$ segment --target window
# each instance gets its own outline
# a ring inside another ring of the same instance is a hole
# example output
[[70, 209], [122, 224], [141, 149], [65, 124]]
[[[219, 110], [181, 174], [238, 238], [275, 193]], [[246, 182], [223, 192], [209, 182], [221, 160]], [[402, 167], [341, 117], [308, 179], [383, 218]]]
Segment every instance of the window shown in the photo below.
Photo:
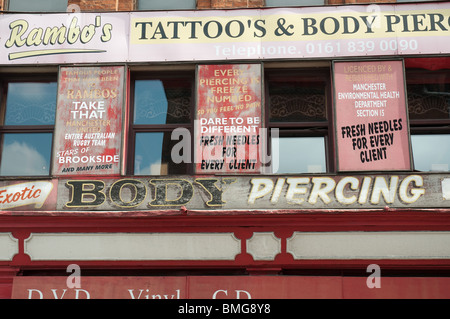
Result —
[[8, 0], [8, 11], [27, 12], [66, 12], [68, 4], [68, 0], [38, 0], [40, 1], [32, 0]]
[[[415, 169], [421, 171], [450, 171], [450, 66], [449, 59], [414, 59], [406, 60], [406, 65], [415, 66], [406, 70], [406, 76], [412, 149]], [[432, 69], [425, 69], [433, 65], [437, 66]]]
[[450, 171], [450, 134], [433, 134], [431, 135], [425, 134], [419, 135], [412, 135], [411, 139], [413, 150], [415, 169], [421, 171]]
[[277, 7], [298, 6], [318, 6], [323, 5], [325, 4], [325, 0], [266, 0], [266, 7]]
[[15, 82], [11, 81], [2, 83], [2, 94], [0, 124], [1, 145], [0, 176], [38, 176], [50, 174], [50, 161], [52, 145], [52, 140], [55, 118], [57, 90], [57, 85], [56, 81], [41, 82]]
[[329, 100], [329, 70], [317, 69], [294, 72], [285, 70], [284, 72], [270, 70], [266, 71], [267, 113], [269, 131], [273, 133], [272, 129], [279, 129], [278, 136], [271, 134], [272, 173], [316, 173], [327, 172], [332, 163], [327, 161], [327, 146], [334, 144], [329, 140], [330, 118], [328, 114], [330, 109], [327, 104]]
[[[287, 135], [288, 136], [281, 136], [278, 140], [280, 157], [274, 157], [274, 167], [278, 168], [276, 173], [299, 173], [303, 172], [314, 173], [325, 172], [326, 167], [325, 158], [325, 139], [322, 137], [296, 137], [295, 135], [291, 136]], [[272, 145], [277, 142], [272, 138]]]
[[447, 1], [445, 0], [397, 0], [396, 2], [400, 3], [407, 2], [430, 2], [434, 1], [432, 2], [437, 1]]
[[[177, 163], [173, 161], [171, 154], [174, 145], [181, 142], [191, 144], [190, 135], [188, 142], [177, 138], [173, 141], [171, 136], [174, 129], [179, 128], [192, 129], [192, 119], [194, 74], [172, 76], [166, 75], [159, 77], [136, 77], [132, 81], [134, 95], [132, 105], [132, 119], [130, 129], [130, 157], [128, 169], [131, 174], [138, 175], [161, 175], [184, 174], [188, 173], [192, 166], [187, 162]], [[184, 148], [183, 152], [192, 150]]]
[[137, 6], [138, 10], [177, 10], [196, 9], [196, 0], [166, 0], [162, 1], [158, 0], [138, 0], [138, 4]]

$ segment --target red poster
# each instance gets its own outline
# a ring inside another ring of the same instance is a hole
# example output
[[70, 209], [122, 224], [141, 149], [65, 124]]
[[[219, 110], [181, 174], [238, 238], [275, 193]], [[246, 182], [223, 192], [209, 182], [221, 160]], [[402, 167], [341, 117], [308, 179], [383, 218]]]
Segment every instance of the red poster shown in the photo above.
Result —
[[120, 149], [122, 138], [122, 112], [124, 101], [124, 66], [105, 66], [103, 67], [61, 67], [59, 75], [59, 86], [56, 123], [55, 122], [53, 175], [59, 176], [64, 175], [73, 175], [120, 174]]
[[338, 158], [338, 170], [343, 171], [372, 171], [411, 170], [408, 122], [402, 61], [367, 61], [365, 62], [335, 62], [334, 67], [335, 107], [336, 133]]
[[195, 160], [197, 173], [252, 173], [259, 172], [261, 163], [259, 156], [260, 152], [261, 106], [261, 66], [257, 64], [240, 64], [230, 65], [202, 65], [198, 66], [197, 95], [197, 118], [195, 124], [196, 135], [195, 142]]

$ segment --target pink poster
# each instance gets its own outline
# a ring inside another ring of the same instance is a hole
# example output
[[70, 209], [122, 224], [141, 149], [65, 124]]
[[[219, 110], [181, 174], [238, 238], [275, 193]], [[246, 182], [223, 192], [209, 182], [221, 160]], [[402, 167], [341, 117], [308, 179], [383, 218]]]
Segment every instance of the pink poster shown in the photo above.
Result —
[[59, 176], [64, 175], [73, 175], [120, 174], [120, 164], [122, 136], [122, 111], [124, 103], [124, 66], [105, 66], [103, 67], [64, 67], [60, 68], [59, 86], [56, 123], [55, 122], [53, 175]]
[[334, 70], [335, 122], [337, 146], [337, 162], [339, 171], [372, 171], [411, 170], [409, 132], [402, 61], [366, 61], [362, 62], [334, 62]]
[[260, 171], [259, 149], [260, 145], [261, 113], [261, 66], [257, 64], [231, 64], [227, 65], [200, 65], [198, 69], [197, 92], [197, 116], [195, 124], [196, 135], [195, 142], [195, 152], [196, 173], [254, 173]]

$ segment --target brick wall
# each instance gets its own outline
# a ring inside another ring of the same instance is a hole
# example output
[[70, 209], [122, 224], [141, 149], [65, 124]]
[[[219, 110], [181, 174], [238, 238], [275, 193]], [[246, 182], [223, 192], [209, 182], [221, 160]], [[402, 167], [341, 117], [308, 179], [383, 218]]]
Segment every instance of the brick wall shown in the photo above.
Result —
[[[82, 11], [131, 11], [136, 10], [137, 6], [136, 4], [138, 0], [68, 0], [68, 4], [74, 4], [79, 6]], [[197, 0], [197, 9], [219, 9], [242, 8], [246, 8], [265, 7], [265, 0]], [[397, 0], [324, 0], [326, 4], [335, 5], [361, 3], [395, 3]], [[0, 11], [5, 9], [7, 0], [0, 0]]]
[[83, 12], [90, 11], [131, 11], [135, 10], [135, 4], [137, 0], [68, 0], [68, 5], [73, 4], [78, 5]]
[[[136, 10], [136, 2], [139, 0], [69, 0], [69, 4], [76, 4], [80, 7], [82, 11], [131, 11]], [[220, 9], [243, 8], [265, 7], [265, 0], [197, 0], [197, 9]], [[361, 3], [395, 3], [397, 0], [325, 0], [327, 4], [335, 5]]]
[[260, 7], [264, 7], [265, 1], [266, 0], [210, 0], [210, 7], [213, 8], [245, 8]]
[[394, 0], [329, 0], [329, 4], [351, 4], [362, 3], [366, 4], [373, 3], [395, 3], [398, 1]]
[[[217, 8], [215, 9], [224, 8], [222, 9], [231, 8], [242, 8], [265, 7], [265, 0], [197, 0], [197, 8], [202, 9]], [[324, 4], [337, 5], [345, 4], [366, 3], [395, 3], [397, 0], [324, 0]]]

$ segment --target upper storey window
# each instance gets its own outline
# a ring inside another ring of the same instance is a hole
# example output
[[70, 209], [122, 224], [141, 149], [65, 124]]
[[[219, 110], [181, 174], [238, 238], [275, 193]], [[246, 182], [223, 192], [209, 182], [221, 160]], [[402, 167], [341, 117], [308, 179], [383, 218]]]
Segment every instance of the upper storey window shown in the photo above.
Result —
[[298, 6], [317, 6], [324, 5], [326, 1], [322, 0], [301, 0], [303, 1], [295, 0], [266, 0], [266, 7], [277, 7]]
[[32, 0], [8, 0], [8, 10], [15, 12], [66, 12], [68, 4], [68, 0], [38, 0], [40, 1]]
[[137, 9], [140, 10], [177, 10], [196, 9], [196, 0], [166, 0], [162, 1], [156, 0], [158, 1], [152, 0], [138, 0]]
[[133, 118], [130, 128], [130, 138], [129, 147], [130, 151], [129, 170], [132, 175], [162, 175], [185, 174], [189, 172], [190, 167], [189, 163], [175, 163], [172, 157], [172, 149], [179, 140], [171, 138], [173, 130], [180, 128], [192, 129], [192, 103], [194, 78], [193, 74], [149, 76], [136, 76], [132, 81], [134, 96], [133, 94], [132, 112]]
[[329, 110], [328, 101], [329, 88], [329, 70], [305, 70], [295, 71], [277, 70], [266, 71], [267, 96], [266, 101], [268, 108], [268, 128], [273, 129], [278, 129], [278, 136], [271, 135], [272, 169], [272, 173], [319, 173], [331, 170], [332, 161], [328, 161], [328, 145], [332, 144], [331, 137], [331, 122], [328, 115]]
[[50, 175], [50, 169], [52, 142], [55, 118], [57, 87], [56, 81], [38, 82], [4, 82], [2, 86], [2, 95], [0, 125], [1, 150], [0, 167], [0, 176], [35, 176]]
[[437, 58], [429, 59], [407, 59], [406, 79], [408, 98], [408, 105], [410, 122], [411, 140], [415, 169], [421, 171], [450, 171], [450, 64], [450, 60], [445, 58]]

